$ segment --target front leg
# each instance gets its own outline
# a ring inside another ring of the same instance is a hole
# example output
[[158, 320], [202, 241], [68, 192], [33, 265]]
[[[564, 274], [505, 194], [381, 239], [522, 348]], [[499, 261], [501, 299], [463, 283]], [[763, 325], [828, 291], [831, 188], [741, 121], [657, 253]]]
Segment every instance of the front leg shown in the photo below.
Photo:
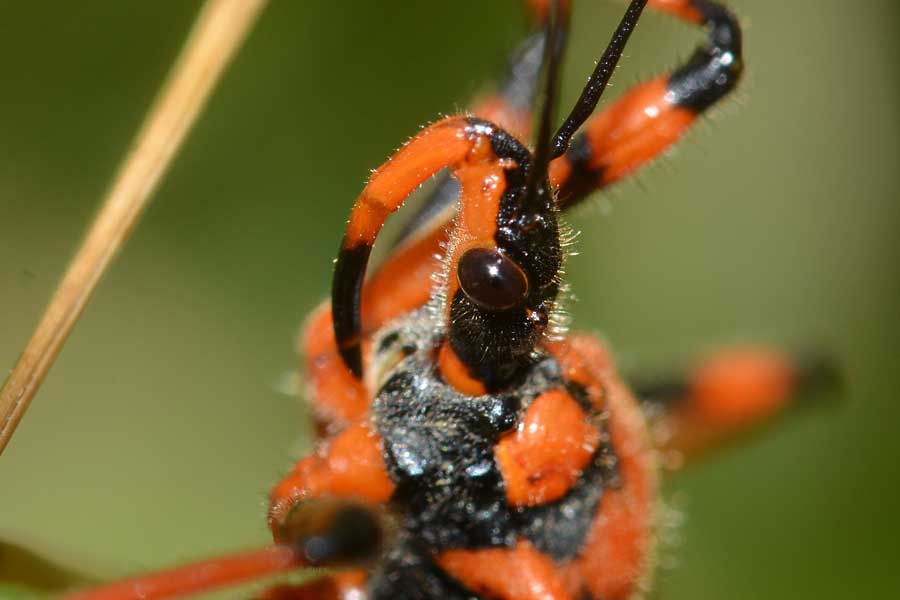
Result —
[[586, 123], [581, 134], [574, 138], [567, 152], [551, 164], [551, 179], [559, 188], [560, 208], [567, 209], [586, 198], [592, 192], [617, 182], [664, 153], [680, 140], [702, 114], [729, 94], [737, 84], [743, 72], [742, 33], [738, 22], [732, 13], [719, 4], [708, 0], [648, 0], [648, 8], [668, 13], [690, 23], [706, 27], [707, 42], [698, 48], [687, 62], [670, 73], [659, 76], [633, 88]]

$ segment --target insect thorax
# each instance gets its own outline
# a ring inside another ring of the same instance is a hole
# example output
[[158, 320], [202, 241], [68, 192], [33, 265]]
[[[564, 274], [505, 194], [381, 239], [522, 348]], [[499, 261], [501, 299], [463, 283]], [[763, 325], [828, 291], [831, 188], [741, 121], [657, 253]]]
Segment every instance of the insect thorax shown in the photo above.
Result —
[[[376, 336], [375, 365], [395, 364], [383, 377], [372, 406], [372, 420], [383, 441], [385, 465], [397, 488], [388, 506], [398, 525], [395, 542], [371, 580], [376, 599], [381, 585], [396, 594], [398, 579], [410, 578], [410, 587], [451, 586], [441, 592], [452, 598], [452, 586], [431, 560], [444, 550], [511, 546], [525, 538], [538, 549], [561, 561], [574, 557], [583, 545], [604, 489], [618, 484], [613, 450], [605, 438], [577, 483], [560, 500], [525, 508], [512, 507], [507, 500], [503, 478], [493, 450], [501, 436], [515, 430], [534, 398], [551, 389], [567, 389], [603, 431], [603, 416], [593, 409], [584, 389], [563, 379], [559, 365], [550, 354], [541, 354], [520, 385], [504, 393], [474, 397], [463, 394], [442, 380], [433, 360], [442, 339], [434, 334], [432, 317], [427, 310], [418, 310], [392, 323]], [[390, 576], [390, 585], [381, 580]]]

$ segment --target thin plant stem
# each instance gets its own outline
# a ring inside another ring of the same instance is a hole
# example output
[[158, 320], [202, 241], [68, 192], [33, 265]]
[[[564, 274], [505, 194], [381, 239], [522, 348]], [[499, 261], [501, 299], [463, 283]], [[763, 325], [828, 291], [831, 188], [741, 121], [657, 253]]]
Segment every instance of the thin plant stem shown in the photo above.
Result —
[[90, 298], [100, 278], [131, 232], [189, 130], [196, 120], [216, 83], [265, 5], [267, 0], [207, 0], [202, 9], [178, 58], [104, 199], [102, 207], [54, 294], [40, 322], [0, 392], [0, 454], [5, 449], [33, 398]]

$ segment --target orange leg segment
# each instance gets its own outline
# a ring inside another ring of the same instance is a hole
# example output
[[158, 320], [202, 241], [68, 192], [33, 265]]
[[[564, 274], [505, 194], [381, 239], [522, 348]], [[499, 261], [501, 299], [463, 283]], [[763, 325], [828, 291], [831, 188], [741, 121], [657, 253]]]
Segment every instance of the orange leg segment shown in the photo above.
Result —
[[350, 426], [326, 443], [321, 445], [316, 454], [300, 460], [291, 473], [281, 480], [271, 492], [269, 519], [270, 527], [278, 538], [278, 533], [294, 506], [303, 501], [324, 497], [349, 498], [372, 504], [384, 503], [390, 498], [394, 490], [394, 486], [385, 469], [381, 441], [366, 420]]
[[[307, 566], [295, 548], [288, 546], [276, 545], [271, 547], [204, 560], [151, 574], [147, 574], [113, 583], [96, 588], [64, 595], [61, 600], [162, 600], [212, 592], [218, 589], [297, 570]], [[347, 571], [297, 585], [279, 585], [271, 587], [255, 597], [259, 600], [339, 600], [355, 593], [357, 597], [364, 598], [365, 573], [360, 571]]]
[[796, 358], [775, 348], [746, 346], [721, 350], [699, 360], [687, 375], [637, 386], [637, 392], [650, 406], [651, 412], [662, 413], [656, 428], [657, 442], [662, 449], [677, 452], [680, 457], [691, 459], [727, 442], [768, 422], [785, 410], [797, 396], [813, 388], [834, 387], [840, 383], [837, 370], [830, 360]]
[[[425, 304], [430, 297], [433, 286], [432, 275], [442, 266], [437, 255], [449, 235], [443, 227], [396, 250], [365, 284], [363, 291], [362, 318], [363, 325], [362, 336], [367, 336], [392, 319]], [[310, 397], [318, 417], [326, 424], [342, 427], [352, 421], [362, 418], [368, 409], [371, 397], [364, 384], [349, 371], [340, 356], [335, 342], [330, 304], [326, 302], [319, 306], [307, 322], [301, 338], [301, 351], [305, 359], [305, 372], [309, 385]]]
[[156, 600], [212, 591], [219, 588], [299, 568], [303, 564], [294, 549], [286, 546], [273, 546], [267, 548], [203, 561], [152, 574], [148, 574], [85, 591], [65, 595], [62, 600]]
[[694, 24], [706, 26], [708, 31], [707, 43], [696, 50], [688, 62], [669, 74], [655, 78], [636, 87], [586, 123], [583, 132], [573, 140], [567, 152], [551, 164], [550, 173], [551, 181], [558, 187], [561, 207], [566, 208], [578, 203], [593, 191], [615, 183], [667, 151], [689, 130], [699, 115], [730, 93], [739, 80], [743, 70], [741, 32], [734, 16], [719, 4], [706, 0], [649, 0], [647, 6]]
[[595, 190], [619, 181], [663, 153], [677, 142], [697, 119], [697, 112], [683, 108], [670, 101], [668, 95], [668, 77], [663, 76], [641, 85], [630, 91], [586, 124], [584, 133], [574, 140], [568, 153], [551, 164], [550, 176], [555, 185], [561, 185], [560, 196], [564, 207], [573, 204]]

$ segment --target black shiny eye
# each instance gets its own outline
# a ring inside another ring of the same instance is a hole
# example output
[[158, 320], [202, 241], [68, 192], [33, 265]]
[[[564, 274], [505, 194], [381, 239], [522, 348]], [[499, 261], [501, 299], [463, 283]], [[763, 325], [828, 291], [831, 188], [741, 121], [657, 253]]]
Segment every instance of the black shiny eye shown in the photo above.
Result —
[[468, 298], [485, 309], [495, 311], [511, 308], [522, 301], [528, 293], [528, 279], [520, 267], [497, 249], [475, 248], [465, 252], [459, 261], [457, 269], [458, 280], [461, 288]]

